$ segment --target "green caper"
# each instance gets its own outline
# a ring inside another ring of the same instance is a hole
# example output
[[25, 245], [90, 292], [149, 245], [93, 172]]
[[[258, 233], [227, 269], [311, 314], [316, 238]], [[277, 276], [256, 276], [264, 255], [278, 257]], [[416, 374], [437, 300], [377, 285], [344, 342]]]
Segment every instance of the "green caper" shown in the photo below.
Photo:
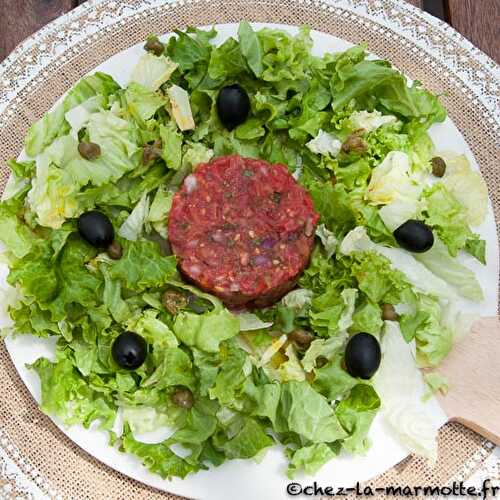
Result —
[[446, 164], [442, 157], [434, 157], [431, 159], [432, 171], [433, 175], [440, 178], [444, 176], [446, 169]]
[[193, 393], [187, 388], [183, 387], [179, 387], [174, 392], [171, 397], [172, 402], [179, 407], [186, 409], [192, 408], [194, 404], [194, 400]]
[[396, 321], [398, 318], [398, 316], [393, 305], [387, 303], [382, 305], [382, 319], [385, 320]]
[[161, 140], [157, 140], [152, 144], [146, 144], [143, 149], [142, 161], [144, 165], [147, 165], [158, 158], [160, 158], [162, 153], [161, 146]]
[[288, 339], [298, 344], [302, 347], [308, 346], [313, 341], [314, 337], [309, 331], [298, 329], [288, 334]]
[[341, 147], [342, 152], [347, 153], [354, 152], [360, 154], [366, 153], [368, 146], [364, 139], [360, 135], [360, 131], [356, 131], [349, 135], [344, 142]]
[[78, 146], [78, 150], [81, 156], [85, 159], [92, 161], [98, 158], [101, 154], [101, 149], [99, 145], [91, 142], [87, 142], [81, 141]]
[[183, 293], [173, 290], [168, 290], [163, 293], [162, 298], [162, 303], [167, 311], [172, 315], [176, 315], [180, 309], [186, 307], [189, 302]]
[[328, 359], [324, 356], [320, 355], [316, 360], [316, 366], [317, 368], [321, 368], [327, 364], [328, 363]]
[[107, 253], [110, 258], [114, 260], [120, 260], [123, 254], [123, 249], [121, 245], [115, 239], [107, 249]]
[[164, 45], [163, 43], [159, 41], [159, 39], [155, 37], [151, 37], [151, 38], [147, 40], [146, 44], [144, 45], [144, 49], [149, 52], [151, 52], [157, 56], [159, 56], [163, 54], [164, 50]]

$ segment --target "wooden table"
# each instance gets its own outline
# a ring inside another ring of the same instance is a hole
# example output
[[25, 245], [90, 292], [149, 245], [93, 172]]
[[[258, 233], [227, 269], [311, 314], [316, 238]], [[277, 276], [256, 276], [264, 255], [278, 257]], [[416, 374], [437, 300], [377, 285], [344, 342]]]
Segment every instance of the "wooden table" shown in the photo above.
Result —
[[[406, 0], [414, 5], [436, 15], [450, 24], [473, 43], [500, 64], [500, 0]], [[4, 59], [15, 47], [21, 41], [53, 19], [76, 7], [86, 0], [0, 0], [0, 62]]]

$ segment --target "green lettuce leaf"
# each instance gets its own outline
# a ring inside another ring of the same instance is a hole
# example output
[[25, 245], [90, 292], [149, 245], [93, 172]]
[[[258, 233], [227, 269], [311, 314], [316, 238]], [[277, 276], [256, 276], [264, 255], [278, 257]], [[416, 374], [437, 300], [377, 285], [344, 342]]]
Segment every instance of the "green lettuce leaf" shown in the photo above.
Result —
[[122, 439], [122, 451], [136, 455], [150, 471], [159, 475], [164, 479], [170, 479], [173, 477], [185, 478], [189, 473], [196, 472], [200, 467], [189, 463], [185, 460], [175, 454], [166, 443], [150, 444], [143, 443], [135, 440], [131, 432], [126, 430]]
[[447, 247], [451, 256], [456, 257], [459, 250], [465, 247], [467, 240], [473, 235], [467, 223], [464, 210], [460, 204], [448, 190], [443, 183], [440, 182], [422, 192], [425, 203], [424, 214], [425, 222], [435, 229], [440, 238]]
[[245, 21], [242, 21], [239, 26], [238, 33], [241, 51], [246, 60], [248, 65], [254, 73], [256, 77], [260, 76], [264, 70], [262, 62], [262, 50], [258, 36], [253, 30], [249, 23]]
[[308, 440], [314, 443], [324, 442], [329, 443], [348, 436], [343, 429], [333, 410], [325, 398], [312, 389], [308, 382], [300, 382], [292, 381], [283, 384], [277, 419], [277, 427], [279, 431], [291, 431], [301, 435]]
[[302, 470], [307, 474], [312, 475], [319, 471], [323, 465], [327, 463], [337, 455], [327, 443], [317, 443], [300, 448], [293, 452], [288, 469], [287, 474], [290, 479], [294, 478], [296, 473]]
[[135, 82], [131, 82], [127, 87], [124, 95], [126, 100], [127, 110], [136, 121], [140, 123], [151, 118], [159, 108], [165, 105], [167, 101], [165, 97]]
[[[184, 344], [209, 352], [218, 352], [220, 342], [231, 338], [237, 335], [240, 330], [240, 323], [238, 317], [224, 308], [219, 300], [209, 295], [203, 294], [214, 306], [213, 310], [204, 314], [200, 315], [194, 313], [183, 311], [177, 315], [173, 328], [176, 335]], [[205, 333], [210, 331], [210, 336]]]
[[130, 79], [132, 83], [136, 83], [149, 90], [154, 91], [158, 90], [160, 86], [168, 80], [177, 67], [177, 64], [165, 56], [157, 56], [149, 52], [142, 56], [132, 71]]
[[343, 448], [349, 452], [355, 454], [365, 454], [371, 444], [367, 436], [372, 423], [381, 405], [380, 399], [374, 389], [370, 385], [364, 384], [359, 384], [353, 387], [348, 397], [340, 401], [335, 411], [340, 422], [349, 435], [342, 443]]
[[343, 354], [338, 353], [325, 365], [323, 367], [315, 369], [315, 378], [313, 384], [314, 389], [323, 395], [329, 400], [333, 401], [343, 396], [347, 393], [358, 383], [357, 379], [352, 377], [342, 366], [343, 362]]
[[79, 376], [72, 363], [67, 359], [62, 359], [54, 364], [45, 358], [40, 358], [29, 367], [36, 371], [40, 378], [42, 390], [40, 407], [46, 414], [58, 416], [65, 424], [70, 425], [77, 423], [81, 423], [88, 428], [94, 419], [102, 419], [101, 428], [110, 429], [114, 422], [116, 412], [113, 402], [103, 394], [92, 390], [83, 378]]
[[223, 444], [223, 449], [227, 457], [231, 459], [242, 458], [250, 458], [254, 457], [266, 448], [273, 445], [274, 441], [254, 419], [250, 418], [245, 418], [243, 426], [235, 436]]
[[176, 275], [176, 260], [174, 256], [163, 256], [157, 243], [143, 240], [130, 242], [125, 240], [122, 244], [124, 252], [122, 258], [114, 263], [110, 267], [110, 277], [116, 279], [120, 279], [127, 289], [138, 291], [142, 291], [149, 287], [157, 287], [161, 286]]
[[415, 258], [424, 264], [428, 269], [454, 287], [459, 295], [474, 301], [479, 302], [485, 298], [481, 287], [473, 272], [450, 255], [447, 248], [439, 238], [435, 238], [434, 243], [431, 249], [421, 254], [416, 254]]

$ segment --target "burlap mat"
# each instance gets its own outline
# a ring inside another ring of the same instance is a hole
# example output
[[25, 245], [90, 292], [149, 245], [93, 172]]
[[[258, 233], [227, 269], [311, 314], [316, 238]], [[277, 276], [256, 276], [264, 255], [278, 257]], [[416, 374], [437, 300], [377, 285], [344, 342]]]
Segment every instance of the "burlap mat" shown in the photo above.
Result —
[[[171, 2], [149, 0], [120, 2], [102, 0], [88, 2], [68, 15], [45, 28], [12, 54], [0, 68], [0, 193], [8, 177], [5, 160], [19, 154], [28, 125], [37, 119], [73, 84], [83, 75], [115, 53], [144, 39], [149, 33], [164, 33], [191, 25], [236, 22], [242, 19], [298, 25], [307, 24], [313, 28], [353, 42], [368, 41], [369, 50], [391, 61], [412, 78], [420, 80], [433, 91], [441, 94], [450, 115], [462, 132], [474, 153], [489, 187], [497, 223], [500, 219], [499, 164], [498, 81], [493, 74], [498, 70], [492, 62], [455, 32], [404, 3], [388, 0], [336, 0], [327, 1], [293, 0], [202, 0]], [[34, 478], [42, 491], [51, 496], [79, 499], [133, 499], [179, 498], [152, 489], [113, 471], [82, 451], [59, 431], [49, 418], [39, 412], [35, 403], [17, 374], [2, 343], [0, 347], [0, 443], [19, 468]], [[391, 484], [445, 484], [453, 478], [467, 478], [484, 462], [494, 447], [479, 436], [457, 424], [448, 424], [441, 430], [439, 438], [439, 461], [434, 469], [429, 468], [423, 460], [411, 457], [372, 482], [373, 487]]]

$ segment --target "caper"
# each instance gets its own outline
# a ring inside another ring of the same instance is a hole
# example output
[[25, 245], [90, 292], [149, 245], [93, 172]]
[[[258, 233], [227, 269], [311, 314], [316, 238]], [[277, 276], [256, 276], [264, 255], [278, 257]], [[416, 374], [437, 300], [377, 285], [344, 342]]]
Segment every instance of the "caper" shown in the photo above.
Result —
[[145, 45], [144, 44], [144, 49], [149, 52], [151, 52], [157, 56], [159, 56], [163, 54], [164, 50], [164, 44], [157, 39], [159, 38], [153, 37], [149, 39], [148, 39]]
[[295, 330], [289, 334], [288, 335], [288, 339], [295, 342], [296, 343], [303, 347], [310, 345], [310, 344], [314, 338], [314, 336], [309, 332], [305, 330], [299, 329]]
[[81, 141], [78, 146], [78, 150], [81, 156], [87, 160], [92, 161], [98, 158], [101, 154], [101, 149], [99, 145], [91, 142], [87, 142]]
[[356, 132], [348, 136], [344, 142], [341, 147], [342, 152], [347, 153], [354, 152], [360, 154], [364, 154], [367, 150], [368, 146], [364, 139]]
[[115, 239], [107, 249], [107, 253], [110, 258], [114, 260], [120, 260], [123, 254], [123, 249], [121, 245]]
[[385, 320], [396, 321], [398, 318], [398, 316], [393, 305], [387, 303], [382, 305], [382, 319]]
[[321, 368], [327, 364], [328, 363], [328, 359], [324, 356], [320, 355], [316, 360], [316, 366], [317, 368]]
[[180, 309], [187, 306], [188, 301], [184, 294], [180, 292], [173, 290], [167, 290], [162, 296], [162, 302], [165, 308], [170, 314], [175, 315], [179, 312], [179, 308]]
[[143, 147], [143, 152], [142, 159], [143, 165], [147, 165], [161, 156], [162, 151], [161, 148], [161, 140], [157, 140], [152, 144], [148, 144]]
[[434, 157], [431, 159], [432, 171], [433, 175], [440, 178], [444, 176], [446, 169], [446, 164], [442, 157]]
[[194, 399], [193, 394], [188, 388], [182, 387], [178, 387], [172, 395], [171, 399], [174, 404], [180, 407], [185, 409], [189, 409], [193, 407], [194, 403]]

